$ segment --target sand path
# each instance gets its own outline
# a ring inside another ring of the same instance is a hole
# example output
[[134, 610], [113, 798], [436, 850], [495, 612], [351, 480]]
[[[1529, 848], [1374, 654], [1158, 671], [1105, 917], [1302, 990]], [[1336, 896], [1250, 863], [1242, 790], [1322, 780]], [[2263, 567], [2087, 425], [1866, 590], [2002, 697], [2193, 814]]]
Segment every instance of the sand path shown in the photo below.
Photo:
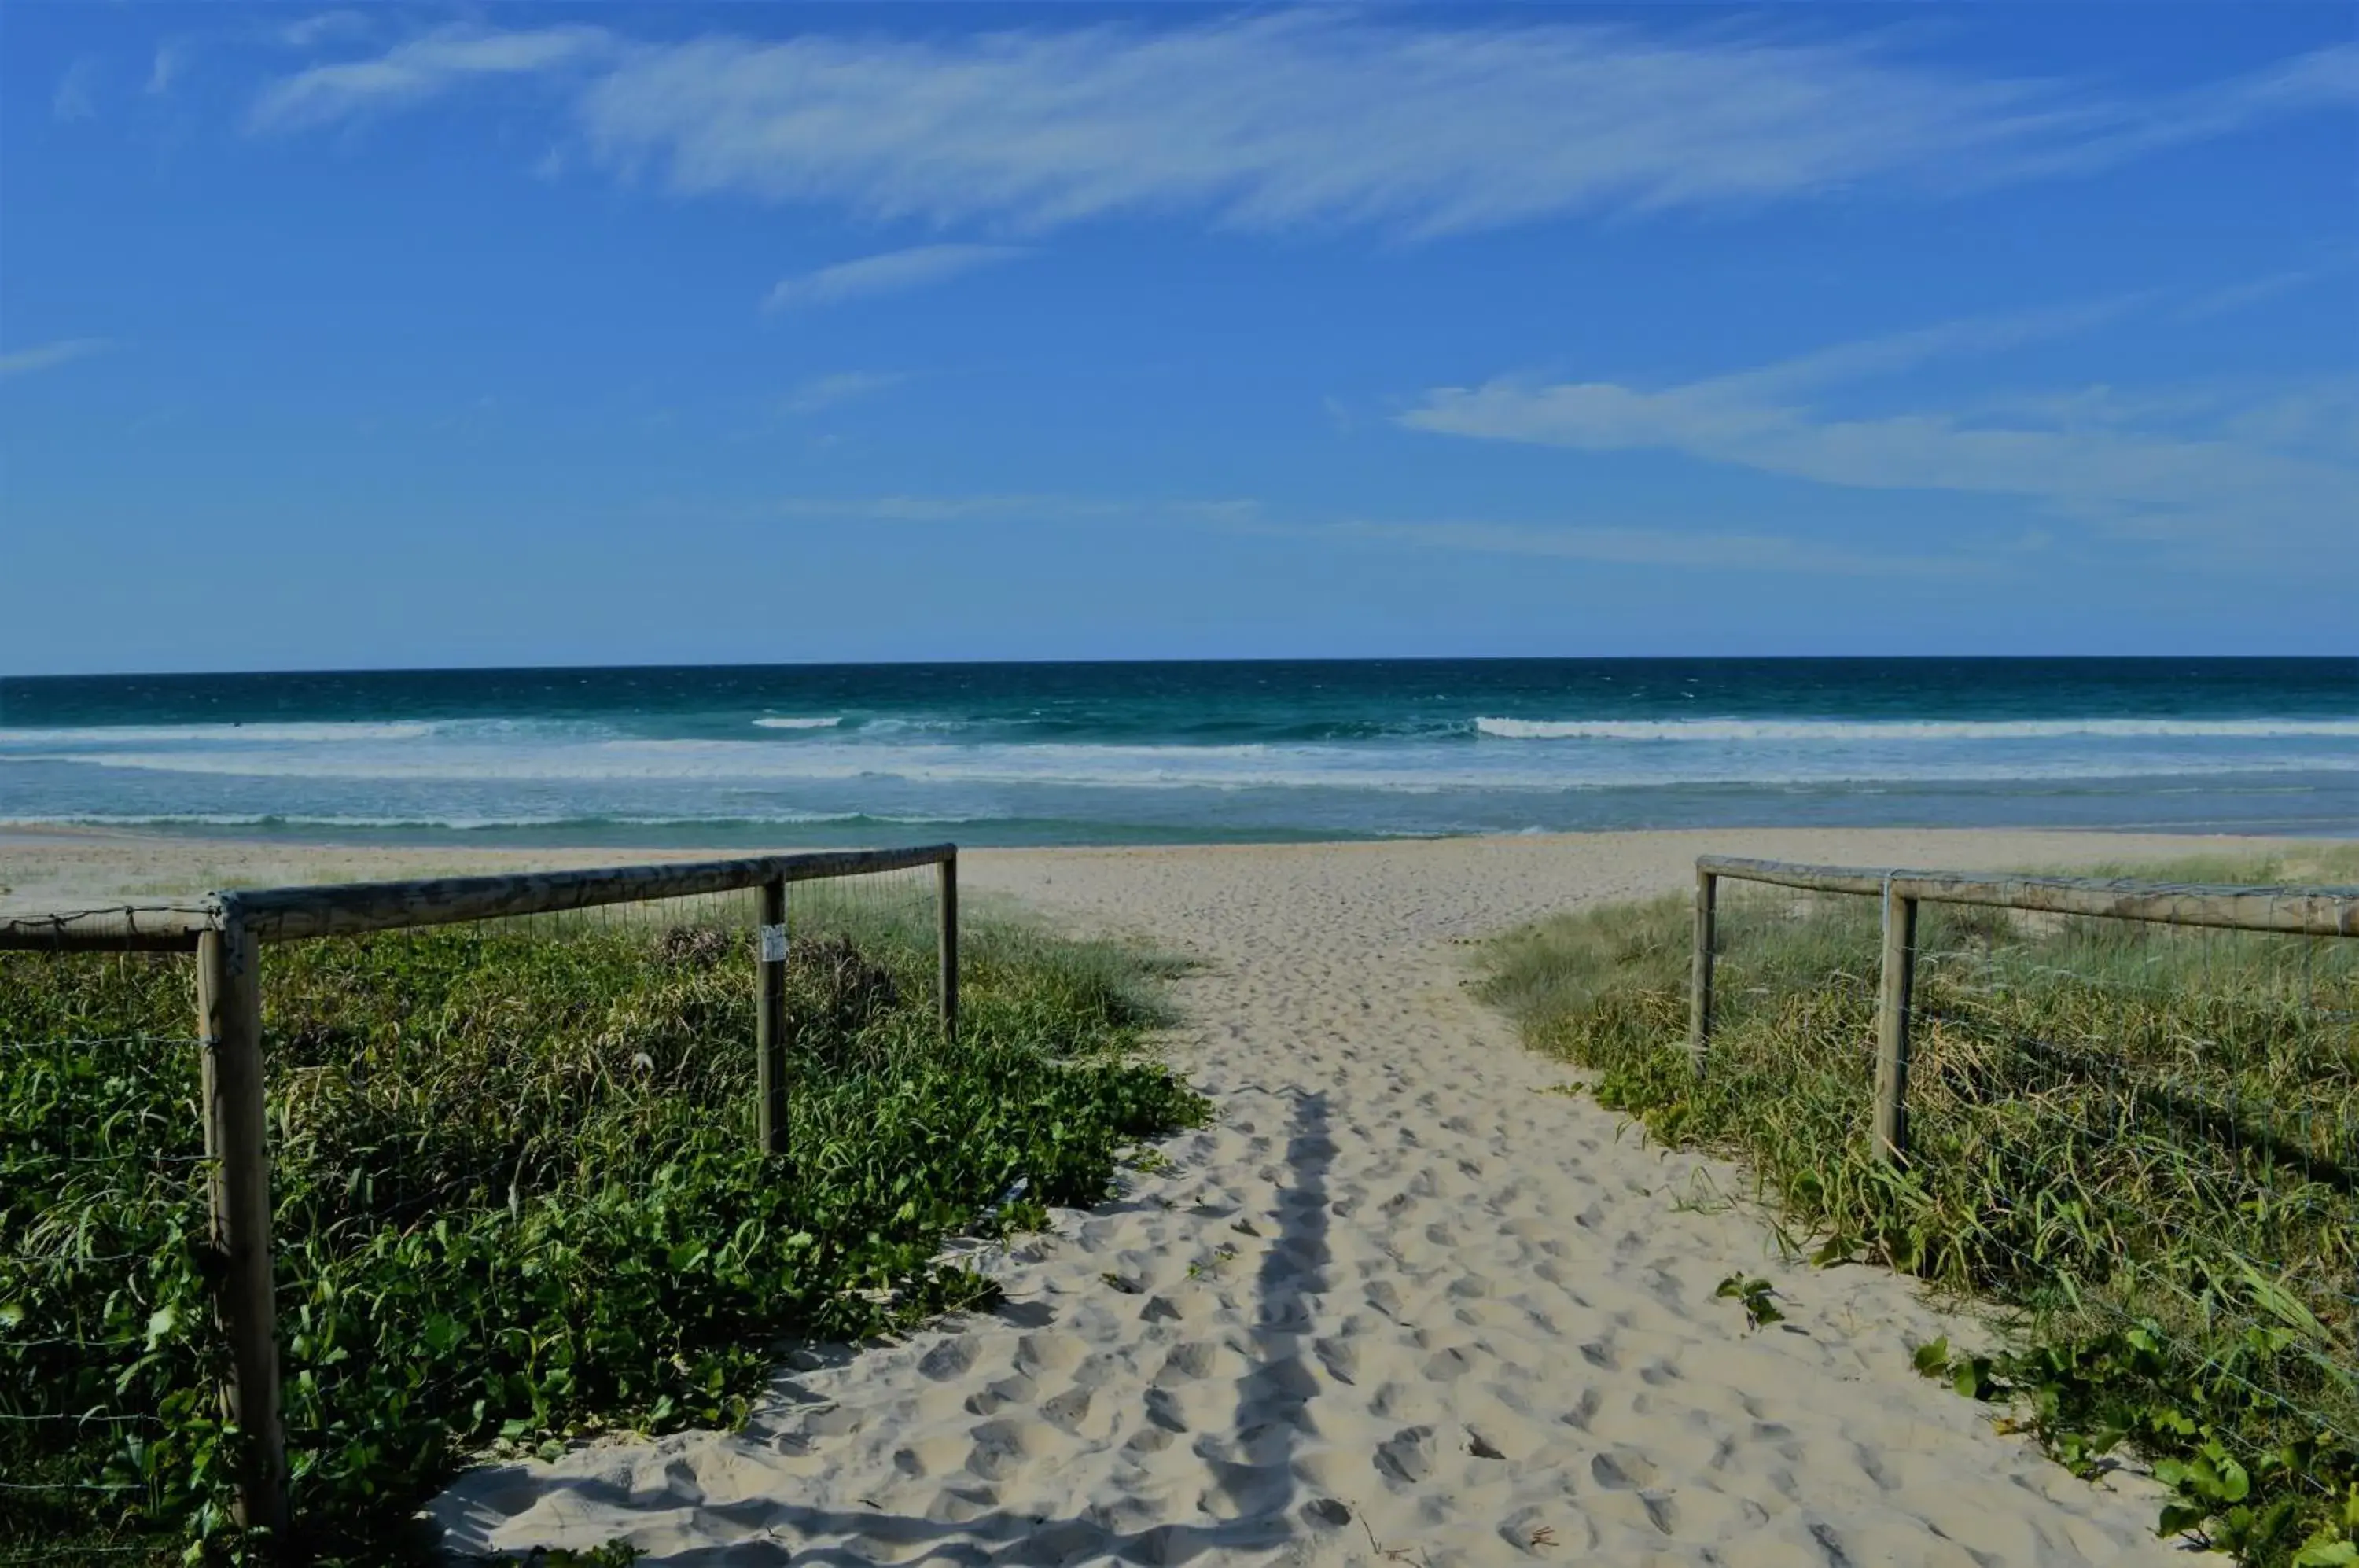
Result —
[[[1170, 1145], [1171, 1163], [999, 1261], [1008, 1303], [859, 1354], [806, 1355], [742, 1434], [680, 1434], [473, 1472], [434, 1506], [453, 1546], [480, 1551], [629, 1541], [660, 1562], [1583, 1562], [1811, 1566], [2183, 1561], [2148, 1533], [2155, 1500], [2134, 1478], [2105, 1488], [2077, 1480], [1908, 1367], [1912, 1345], [1956, 1327], [1884, 1272], [1780, 1265], [1759, 1219], [1712, 1198], [1742, 1186], [1726, 1166], [1642, 1147], [1628, 1134], [1464, 994], [1462, 940], [1566, 904], [1677, 885], [1704, 835], [1625, 838], [1305, 849], [974, 855], [968, 879], [1088, 925], [1137, 929], [1205, 961], [1180, 996], [1191, 1023], [1173, 1052], [1218, 1108], [1213, 1124]], [[1715, 846], [1864, 862], [2022, 864], [2145, 850], [2131, 842], [1788, 833], [1711, 836]], [[1789, 1323], [1756, 1334], [1713, 1286], [1737, 1268], [1767, 1273], [1786, 1293]]]

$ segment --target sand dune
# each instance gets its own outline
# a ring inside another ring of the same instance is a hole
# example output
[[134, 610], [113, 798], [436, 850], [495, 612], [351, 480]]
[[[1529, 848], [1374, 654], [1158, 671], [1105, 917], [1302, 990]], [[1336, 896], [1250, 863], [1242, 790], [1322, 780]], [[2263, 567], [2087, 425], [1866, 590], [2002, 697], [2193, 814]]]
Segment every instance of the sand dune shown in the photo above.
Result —
[[[1080, 924], [1142, 931], [1207, 963], [1181, 989], [1190, 1028], [1171, 1048], [1219, 1114], [1103, 1208], [1058, 1214], [1055, 1232], [992, 1259], [1008, 1303], [882, 1347], [802, 1356], [745, 1431], [591, 1446], [552, 1464], [502, 1465], [470, 1473], [433, 1507], [452, 1547], [481, 1551], [629, 1541], [664, 1563], [1228, 1561], [1475, 1563], [1532, 1560], [1748, 1565], [2007, 1564], [2183, 1561], [2150, 1533], [2156, 1498], [2139, 1479], [2082, 1483], [1909, 1368], [1910, 1348], [1937, 1334], [1973, 1334], [1885, 1272], [1784, 1266], [1727, 1166], [1643, 1146], [1463, 994], [1461, 940], [1552, 908], [1679, 884], [1701, 846], [1864, 862], [1993, 865], [2188, 851], [2188, 842], [1943, 834], [1773, 833], [1274, 849], [976, 854], [970, 878]], [[1714, 1284], [1737, 1268], [1767, 1273], [1784, 1293], [1790, 1321], [1754, 1334]]]

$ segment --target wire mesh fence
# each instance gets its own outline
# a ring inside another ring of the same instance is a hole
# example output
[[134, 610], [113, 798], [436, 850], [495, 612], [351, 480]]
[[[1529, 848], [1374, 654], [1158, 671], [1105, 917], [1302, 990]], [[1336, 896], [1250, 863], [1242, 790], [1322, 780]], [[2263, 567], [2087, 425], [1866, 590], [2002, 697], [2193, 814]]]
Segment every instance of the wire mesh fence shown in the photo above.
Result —
[[[777, 1038], [787, 1120], [842, 1118], [845, 1074], [917, 1041], [940, 1052], [956, 949], [944, 866], [906, 857], [797, 882], [775, 877], [708, 890], [280, 941], [258, 950], [259, 1105], [267, 1147], [261, 1338], [277, 1364], [268, 1404], [239, 1403], [238, 1322], [257, 1309], [237, 1300], [223, 1193], [221, 1039], [198, 1037], [200, 962], [137, 934], [111, 948], [62, 922], [0, 954], [0, 1559], [177, 1554], [186, 1540], [255, 1520], [257, 1485], [364, 1498], [432, 1468], [453, 1444], [549, 1432], [586, 1399], [725, 1420], [744, 1368], [808, 1290], [779, 1266], [814, 1229], [761, 1166], [795, 1148], [795, 1125], [758, 1138], [761, 1041]], [[287, 1433], [291, 1466], [258, 1454], [257, 1419]], [[725, 1204], [743, 1215], [719, 1247], [705, 1234]], [[765, 975], [775, 975], [777, 1008], [766, 1021]]]
[[193, 1010], [190, 969], [184, 957], [123, 953], [0, 953], [0, 1561], [77, 1537], [84, 1549], [136, 1550], [139, 1531], [108, 1525], [169, 1504], [173, 1486], [158, 1450], [172, 1442], [171, 1390], [217, 1374], [220, 1351], [203, 1271], [210, 1171], [198, 1105], [201, 1055], [189, 1027]]
[[2255, 1461], [2289, 1443], [2330, 1438], [2359, 1453], [2359, 1043], [2354, 943], [2321, 939], [2071, 919], [2004, 918], [2005, 911], [1950, 911], [1919, 955], [1918, 1031], [1922, 1042], [1914, 1124], [1920, 1157], [1978, 1161], [2008, 1180], [1985, 1225], [1989, 1246], [2050, 1315], [2146, 1333], [2255, 1403], [2256, 1418], [2221, 1429]]
[[1709, 1081], [1781, 1123], [1777, 1147], [1819, 1153], [1820, 1168], [1784, 1180], [1854, 1233], [1835, 1246], [1865, 1245], [1919, 1272], [1995, 1296], [2017, 1311], [2031, 1342], [2052, 1347], [2049, 1399], [2084, 1398], [2101, 1375], [2114, 1391], [2089, 1420], [2173, 1449], [2216, 1442], [2246, 1475], [2318, 1492], [2359, 1473], [2359, 944], [2338, 937], [2191, 927], [2165, 920], [2132, 920], [1927, 902], [1919, 912], [1907, 1023], [1906, 1165], [1879, 1169], [1875, 1143], [1883, 910], [1877, 898], [1723, 880], [1717, 902]]

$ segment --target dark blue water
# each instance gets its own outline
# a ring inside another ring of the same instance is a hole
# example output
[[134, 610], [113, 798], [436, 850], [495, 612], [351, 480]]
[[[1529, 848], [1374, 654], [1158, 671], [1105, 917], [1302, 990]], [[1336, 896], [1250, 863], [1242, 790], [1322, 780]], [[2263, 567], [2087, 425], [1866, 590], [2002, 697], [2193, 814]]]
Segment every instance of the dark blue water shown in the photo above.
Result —
[[543, 670], [0, 679], [0, 818], [332, 836], [556, 843], [799, 843], [951, 836], [972, 843], [1196, 841], [1765, 823], [2068, 825], [2359, 834], [2359, 659], [1349, 660], [1345, 661]]

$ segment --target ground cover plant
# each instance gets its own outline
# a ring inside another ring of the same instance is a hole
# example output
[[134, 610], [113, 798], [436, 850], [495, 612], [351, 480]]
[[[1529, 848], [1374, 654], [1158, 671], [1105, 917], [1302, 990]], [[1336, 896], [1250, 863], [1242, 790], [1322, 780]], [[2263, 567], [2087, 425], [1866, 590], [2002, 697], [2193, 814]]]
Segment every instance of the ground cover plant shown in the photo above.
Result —
[[[1516, 1013], [1531, 1045], [1591, 1071], [1590, 1091], [1661, 1140], [1740, 1157], [1790, 1242], [1827, 1264], [1858, 1258], [1911, 1272], [1991, 1307], [1998, 1352], [1974, 1356], [1939, 1342], [1919, 1350], [1919, 1369], [2006, 1407], [2068, 1465], [2095, 1470], [2140, 1454], [2176, 1494], [2158, 1526], [2272, 1567], [2359, 1563], [2359, 944], [1922, 906], [1909, 1103], [1912, 1160], [1898, 1173], [1871, 1158], [1870, 1126], [1878, 943], [1876, 903], [1723, 883], [1714, 1030], [1701, 1077], [1686, 1054], [1691, 917], [1685, 897], [1565, 916], [1506, 936], [1487, 950], [1486, 994]], [[2180, 879], [2261, 882], [2274, 866], [2169, 867]]]
[[[1097, 1201], [1129, 1147], [1199, 1117], [1202, 1103], [1141, 1047], [1157, 1018], [1146, 962], [1112, 949], [972, 922], [965, 943], [961, 1037], [945, 1044], [935, 1014], [930, 942], [882, 920], [816, 920], [804, 899], [788, 971], [794, 1042], [788, 1152], [767, 1158], [754, 1149], [753, 954], [746, 931], [690, 925], [469, 926], [266, 948], [264, 991], [287, 1435], [300, 1548], [330, 1557], [382, 1558], [417, 1551], [407, 1519], [460, 1457], [495, 1444], [527, 1453], [615, 1423], [653, 1430], [739, 1420], [787, 1336], [853, 1337], [993, 1297], [986, 1280], [934, 1260], [945, 1236], [1038, 1222], [1044, 1204]], [[226, 1527], [228, 1475], [213, 1379], [223, 1357], [212, 1319], [190, 965], [183, 957], [0, 954], [0, 1561], [230, 1556], [253, 1546]]]

